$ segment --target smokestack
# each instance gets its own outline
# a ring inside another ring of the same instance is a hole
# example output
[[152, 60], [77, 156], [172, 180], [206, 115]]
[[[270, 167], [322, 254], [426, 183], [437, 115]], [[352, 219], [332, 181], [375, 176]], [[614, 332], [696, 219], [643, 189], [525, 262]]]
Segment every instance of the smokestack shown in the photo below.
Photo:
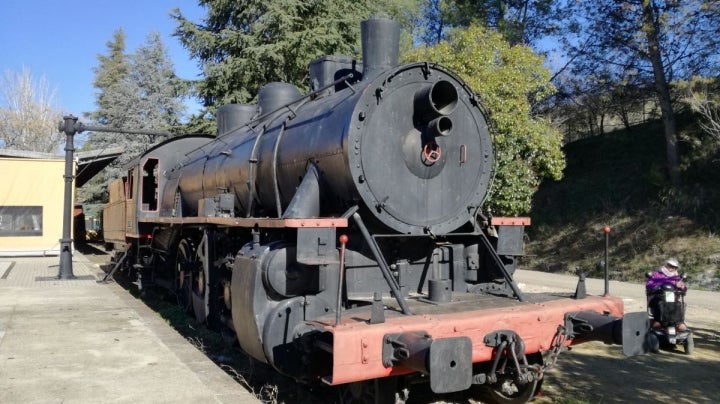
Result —
[[398, 22], [385, 18], [371, 17], [373, 18], [361, 22], [361, 34], [363, 61], [363, 79], [372, 78], [384, 70], [394, 67], [398, 65], [400, 24]]

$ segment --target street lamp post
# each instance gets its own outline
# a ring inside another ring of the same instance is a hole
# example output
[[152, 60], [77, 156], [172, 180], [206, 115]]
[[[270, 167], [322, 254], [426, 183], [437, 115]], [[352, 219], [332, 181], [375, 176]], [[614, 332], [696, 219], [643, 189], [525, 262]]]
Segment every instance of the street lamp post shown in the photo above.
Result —
[[65, 181], [63, 218], [63, 234], [60, 240], [61, 249], [58, 279], [74, 279], [72, 260], [71, 217], [72, 213], [73, 169], [74, 135], [85, 131], [106, 132], [147, 135], [154, 136], [173, 136], [170, 132], [165, 131], [126, 129], [106, 127], [91, 126], [78, 122], [78, 118], [72, 115], [63, 116], [63, 120], [59, 125], [59, 131], [64, 132], [66, 136], [65, 157], [65, 173], [64, 177]]
[[77, 132], [75, 126], [77, 122], [78, 118], [74, 116], [64, 116], [59, 128], [66, 135], [65, 156], [65, 172], [64, 176], [65, 184], [64, 192], [63, 223], [63, 233], [60, 242], [60, 261], [58, 279], [74, 279], [72, 263], [72, 248], [71, 227], [72, 200], [73, 170], [74, 134]]

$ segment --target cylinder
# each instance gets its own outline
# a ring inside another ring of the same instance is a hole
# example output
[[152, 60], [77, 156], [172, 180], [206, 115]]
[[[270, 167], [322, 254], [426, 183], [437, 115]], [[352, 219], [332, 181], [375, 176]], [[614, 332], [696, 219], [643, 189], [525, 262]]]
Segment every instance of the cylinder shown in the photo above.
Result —
[[453, 84], [446, 80], [440, 80], [424, 87], [416, 92], [414, 99], [414, 115], [416, 120], [420, 122], [429, 122], [438, 117], [450, 115], [456, 108], [458, 104], [458, 94], [457, 90]]
[[216, 112], [217, 128], [217, 135], [220, 136], [240, 128], [249, 122], [250, 122], [257, 112], [257, 108], [255, 105], [247, 104], [227, 104], [219, 107]]
[[361, 33], [363, 64], [363, 80], [371, 78], [383, 71], [398, 65], [400, 26], [398, 22], [384, 18], [372, 18], [361, 23]]
[[601, 341], [607, 344], [623, 344], [623, 319], [587, 310], [573, 313], [569, 313], [565, 316], [572, 322], [574, 338], [577, 341]]
[[428, 135], [432, 137], [447, 136], [451, 133], [452, 129], [452, 121], [449, 117], [445, 116], [441, 116], [431, 121], [428, 125]]
[[428, 281], [428, 299], [433, 302], [450, 302], [452, 295], [451, 285], [451, 281], [447, 279], [433, 279]]
[[298, 88], [291, 84], [279, 82], [273, 82], [267, 84], [260, 89], [258, 95], [258, 105], [260, 114], [266, 114], [276, 110], [297, 100], [302, 96]]

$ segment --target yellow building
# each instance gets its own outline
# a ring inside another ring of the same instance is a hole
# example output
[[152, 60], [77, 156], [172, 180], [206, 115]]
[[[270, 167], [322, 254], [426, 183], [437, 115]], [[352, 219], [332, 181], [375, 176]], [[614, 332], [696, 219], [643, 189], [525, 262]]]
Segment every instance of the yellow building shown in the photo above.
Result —
[[[63, 217], [65, 181], [64, 177], [65, 165], [64, 156], [42, 153], [1, 149], [0, 154], [0, 208], [0, 256], [27, 256], [60, 255], [60, 240], [63, 234]], [[73, 166], [78, 175], [75, 179], [75, 187], [81, 186], [111, 162], [121, 153], [122, 149], [114, 148], [103, 152], [86, 152], [76, 153]]]
[[62, 230], [64, 191], [64, 170], [65, 164], [63, 159], [0, 157], [0, 172], [4, 174], [0, 179], [0, 255], [58, 255], [60, 251], [59, 241], [62, 235]]

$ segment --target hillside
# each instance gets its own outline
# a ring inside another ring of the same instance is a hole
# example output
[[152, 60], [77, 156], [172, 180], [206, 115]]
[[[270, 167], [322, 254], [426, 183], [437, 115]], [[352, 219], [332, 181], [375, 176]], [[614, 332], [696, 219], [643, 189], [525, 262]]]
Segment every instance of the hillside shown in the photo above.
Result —
[[591, 276], [602, 276], [605, 243], [602, 228], [607, 225], [611, 227], [609, 243], [609, 266], [612, 279], [644, 282], [644, 273], [656, 269], [668, 255], [680, 259], [682, 271], [688, 274], [691, 287], [715, 290], [720, 290], [720, 155], [716, 141], [704, 138], [689, 115], [682, 115], [679, 120], [683, 183], [682, 189], [673, 190], [666, 183], [664, 174], [665, 150], [662, 124], [657, 122], [578, 141], [566, 145], [567, 168], [561, 181], [545, 181], [535, 195], [531, 214], [533, 221], [527, 233], [526, 255], [521, 264], [522, 268], [553, 272], [574, 272], [579, 268]]

